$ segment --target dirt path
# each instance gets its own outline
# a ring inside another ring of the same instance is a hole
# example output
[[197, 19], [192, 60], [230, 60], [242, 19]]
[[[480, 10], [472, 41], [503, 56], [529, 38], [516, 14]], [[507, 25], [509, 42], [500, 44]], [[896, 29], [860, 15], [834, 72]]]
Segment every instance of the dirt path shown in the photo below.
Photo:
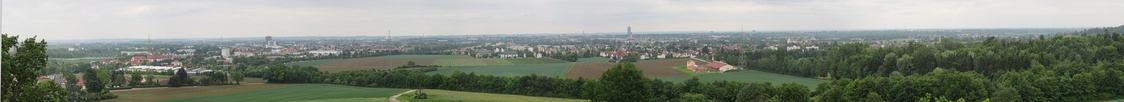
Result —
[[401, 96], [401, 95], [416, 91], [417, 90], [410, 90], [405, 92], [389, 97], [389, 102], [402, 102], [398, 100], [397, 101], [397, 97]]

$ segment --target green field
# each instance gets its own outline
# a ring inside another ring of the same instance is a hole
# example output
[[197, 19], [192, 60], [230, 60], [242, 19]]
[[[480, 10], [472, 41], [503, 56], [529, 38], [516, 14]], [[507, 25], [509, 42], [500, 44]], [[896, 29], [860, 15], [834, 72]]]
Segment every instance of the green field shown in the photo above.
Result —
[[601, 57], [594, 57], [590, 58], [580, 58], [576, 61], [579, 62], [608, 62], [613, 61], [612, 59]]
[[470, 66], [448, 67], [442, 68], [436, 71], [426, 73], [431, 74], [436, 74], [451, 75], [454, 70], [459, 70], [463, 72], [468, 73], [475, 72], [476, 74], [483, 75], [508, 76], [525, 76], [529, 75], [534, 74], [545, 76], [561, 76], [565, 74], [573, 64], [571, 63], [552, 63], [548, 64], [531, 64], [513, 65], [491, 66]]
[[1104, 101], [1107, 102], [1124, 102], [1124, 99], [1116, 99], [1118, 100], [1114, 100]]
[[294, 101], [297, 102], [386, 102], [390, 101], [386, 98], [342, 98], [340, 99], [330, 99], [314, 100], [310, 100]]
[[544, 58], [527, 58], [523, 59], [505, 59], [509, 62], [513, 64], [538, 64], [555, 63], [566, 63], [566, 61], [556, 59]]
[[[812, 78], [808, 78], [785, 75], [765, 72], [750, 70], [745, 71], [734, 72], [718, 73], [697, 75], [701, 82], [710, 82], [724, 80], [740, 82], [769, 82], [775, 85], [779, 85], [783, 83], [796, 82], [805, 85], [809, 87], [816, 87], [820, 83], [829, 81], [825, 80], [821, 80]], [[659, 77], [659, 79], [675, 82], [682, 82], [686, 80], [691, 78], [693, 76], [673, 76], [669, 77]]]
[[487, 60], [493, 60], [491, 59], [439, 59], [435, 61], [434, 60], [434, 64], [442, 66], [480, 66], [489, 65], [484, 61]]
[[471, 92], [453, 91], [443, 90], [427, 89], [423, 89], [422, 92], [427, 94], [429, 98], [427, 99], [413, 99], [413, 93], [405, 94], [397, 98], [399, 100], [413, 102], [582, 102], [588, 100], [575, 99], [557, 98], [543, 97], [527, 96], [517, 95], [499, 94], [483, 93]]
[[263, 102], [286, 101], [315, 100], [333, 99], [354, 98], [383, 98], [398, 94], [410, 90], [408, 89], [376, 88], [371, 88], [350, 86], [327, 84], [295, 84], [293, 85], [265, 90], [229, 94], [204, 97], [192, 98], [185, 99], [171, 100], [173, 102]]
[[285, 64], [287, 65], [291, 65], [308, 66], [313, 66], [318, 65], [324, 63], [336, 61], [341, 59], [322, 59], [324, 60], [319, 60], [305, 61], [289, 63]]
[[473, 58], [473, 57], [465, 55], [392, 55], [388, 56], [383, 56], [378, 58], [395, 59], [469, 59]]

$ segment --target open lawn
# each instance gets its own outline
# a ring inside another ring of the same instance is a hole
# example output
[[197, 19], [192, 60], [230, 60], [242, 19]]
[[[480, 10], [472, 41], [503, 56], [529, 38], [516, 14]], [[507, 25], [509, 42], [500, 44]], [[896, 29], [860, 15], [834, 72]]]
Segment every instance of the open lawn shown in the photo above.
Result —
[[573, 99], [560, 98], [540, 97], [530, 96], [514, 95], [502, 94], [482, 93], [472, 92], [452, 91], [444, 90], [426, 89], [420, 90], [420, 91], [427, 94], [429, 98], [427, 99], [413, 99], [413, 93], [408, 94], [404, 94], [397, 99], [410, 102], [580, 102], [587, 101], [589, 100]]
[[142, 89], [124, 90], [119, 91], [115, 90], [113, 93], [119, 96], [118, 98], [107, 100], [102, 100], [105, 102], [151, 102], [185, 98], [189, 98], [211, 96], [227, 94], [248, 92], [252, 91], [265, 90], [289, 86], [288, 84], [251, 84], [243, 83], [243, 85], [234, 85], [212, 86], [184, 87], [168, 88], [170, 87], [158, 87]]
[[1104, 101], [1107, 102], [1124, 102], [1124, 99], [1116, 99], [1118, 100], [1114, 100]]
[[[686, 65], [687, 61], [692, 59], [660, 59], [656, 60], [642, 60], [636, 63], [634, 63], [639, 69], [643, 70], [644, 75], [648, 77], [656, 77], [679, 76], [685, 76], [690, 75], [674, 68], [675, 67], [681, 67]], [[617, 63], [603, 62], [578, 62], [573, 65], [573, 67], [566, 73], [565, 77], [570, 78], [576, 78], [580, 77], [589, 78], [599, 78], [601, 74], [611, 68], [611, 67]], [[696, 61], [697, 64], [707, 64], [704, 62]]]
[[228, 94], [213, 94], [214, 96], [169, 100], [173, 102], [263, 102], [286, 101], [316, 100], [333, 99], [356, 98], [383, 98], [398, 94], [410, 90], [408, 89], [376, 88], [371, 88], [350, 86], [327, 84], [294, 84], [289, 86], [265, 90]]
[[[705, 74], [697, 75], [701, 82], [711, 82], [715, 81], [724, 80], [740, 82], [769, 82], [775, 85], [779, 85], [785, 83], [794, 82], [802, 84], [809, 87], [816, 87], [820, 83], [829, 81], [825, 80], [821, 80], [812, 78], [808, 78], [785, 75], [765, 72], [750, 70], [734, 72], [719, 73]], [[657, 77], [660, 79], [675, 82], [682, 82], [686, 80], [691, 78], [693, 76], [674, 76], [670, 77]]]
[[593, 57], [591, 58], [580, 58], [575, 62], [608, 62], [613, 61], [612, 59], [601, 57]]
[[572, 63], [553, 63], [549, 64], [533, 64], [513, 65], [491, 66], [472, 66], [450, 67], [441, 68], [437, 71], [427, 72], [431, 74], [436, 74], [451, 75], [454, 70], [459, 70], [466, 73], [470, 73], [475, 72], [476, 74], [483, 75], [508, 76], [525, 76], [529, 75], [534, 74], [545, 76], [560, 76], [564, 75], [566, 71], [570, 69]]
[[288, 63], [285, 65], [291, 65], [308, 66], [314, 66], [325, 63], [330, 62], [336, 61], [342, 59], [321, 59], [323, 60], [318, 60], [304, 61]]

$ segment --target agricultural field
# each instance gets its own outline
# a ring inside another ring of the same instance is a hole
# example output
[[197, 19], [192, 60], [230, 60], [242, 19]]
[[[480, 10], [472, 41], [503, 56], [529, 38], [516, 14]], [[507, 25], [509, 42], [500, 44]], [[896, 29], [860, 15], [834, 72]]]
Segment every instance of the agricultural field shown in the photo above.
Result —
[[340, 99], [327, 99], [315, 100], [311, 100], [293, 101], [296, 102], [389, 102], [389, 99], [387, 98], [342, 98]]
[[392, 55], [388, 56], [383, 56], [379, 58], [392, 59], [472, 59], [473, 57], [465, 55]]
[[[435, 65], [446, 66], [481, 66], [488, 65], [485, 60], [501, 60], [499, 59], [439, 59], [434, 62]], [[501, 63], [496, 63], [499, 64], [503, 64]]]
[[[697, 75], [701, 82], [710, 82], [723, 80], [741, 82], [769, 82], [775, 85], [779, 85], [783, 83], [796, 82], [805, 85], [809, 87], [816, 87], [819, 83], [828, 82], [828, 80], [821, 80], [812, 78], [808, 78], [793, 76], [771, 73], [752, 70], [745, 70], [745, 71], [718, 73], [705, 74]], [[682, 82], [691, 78], [693, 76], [672, 76], [670, 77], [656, 77], [659, 79], [675, 82]]]
[[322, 71], [334, 72], [355, 70], [386, 69], [392, 69], [412, 61], [419, 65], [431, 65], [454, 66], [475, 66], [496, 64], [499, 65], [510, 65], [510, 63], [506, 64], [503, 62], [496, 62], [494, 61], [490, 63], [486, 60], [503, 60], [501, 59], [473, 59], [472, 57], [463, 55], [392, 55], [390, 56], [372, 57], [360, 58], [340, 59], [318, 60], [303, 62], [292, 63], [289, 65], [300, 65], [304, 66], [309, 65], [315, 66]]
[[318, 68], [322, 71], [334, 72], [356, 70], [384, 69], [390, 69], [395, 68], [399, 66], [404, 65], [409, 62], [412, 61], [419, 65], [430, 65], [434, 64], [434, 59], [410, 59], [402, 58], [386, 59], [379, 57], [370, 57], [366, 58], [361, 58], [343, 59], [331, 62], [328, 62], [314, 66]]
[[289, 86], [289, 84], [251, 84], [243, 82], [243, 85], [233, 85], [211, 86], [183, 87], [178, 87], [174, 88], [166, 87], [140, 88], [125, 90], [113, 90], [112, 92], [120, 97], [114, 99], [102, 100], [105, 102], [147, 102], [171, 100], [177, 99], [202, 97], [219, 95], [239, 93], [263, 90], [267, 90], [277, 88]]
[[677, 67], [673, 67], [673, 68], [689, 75], [694, 76], [708, 74], [719, 73], [717, 72], [698, 72], [690, 71], [692, 70], [685, 68], [687, 67], [679, 66]]
[[408, 89], [376, 88], [371, 88], [350, 86], [327, 84], [293, 84], [288, 86], [264, 90], [227, 94], [212, 94], [213, 96], [168, 100], [172, 102], [264, 102], [287, 101], [318, 100], [333, 101], [328, 99], [338, 99], [361, 98], [385, 98], [403, 92], [410, 90]]
[[566, 72], [565, 77], [570, 78], [575, 78], [575, 79], [580, 77], [589, 78], [599, 78], [604, 71], [606, 71], [612, 67], [615, 63], [603, 62], [576, 62], [578, 63], [574, 63], [572, 67]]
[[613, 61], [612, 59], [601, 57], [593, 57], [591, 58], [580, 58], [575, 62], [608, 62]]
[[[686, 65], [687, 61], [692, 59], [660, 59], [656, 60], [642, 60], [636, 63], [634, 63], [639, 69], [643, 70], [644, 75], [648, 77], [656, 77], [679, 76], [685, 76], [690, 75], [682, 71], [676, 69], [673, 67], [681, 67]], [[576, 78], [580, 77], [589, 78], [599, 78], [601, 74], [611, 68], [616, 63], [604, 62], [578, 62], [573, 65], [574, 66], [566, 73], [565, 77], [570, 78]], [[696, 61], [697, 64], [707, 64], [704, 62]]]
[[429, 98], [427, 99], [414, 99], [411, 97], [415, 96], [411, 93], [400, 96], [396, 99], [408, 102], [583, 102], [589, 100], [573, 99], [560, 98], [540, 97], [531, 96], [513, 95], [503, 94], [481, 93], [474, 92], [452, 91], [444, 90], [426, 89], [420, 90], [420, 91], [427, 94]]
[[529, 75], [534, 74], [545, 76], [562, 76], [570, 69], [573, 64], [571, 63], [552, 63], [548, 64], [530, 64], [512, 65], [490, 66], [466, 66], [450, 67], [440, 68], [439, 70], [426, 73], [432, 74], [436, 74], [451, 75], [455, 69], [466, 73], [470, 73], [475, 72], [476, 74], [483, 75], [508, 76], [525, 76]]
[[513, 64], [521, 64], [519, 65], [526, 64], [538, 64], [557, 63], [567, 63], [567, 61], [560, 60], [556, 59], [544, 58], [525, 58], [523, 59], [504, 59], [507, 60], [509, 62]]
[[304, 61], [288, 63], [285, 65], [293, 66], [291, 65], [308, 66], [314, 66], [325, 63], [330, 62], [336, 61], [342, 59], [322, 59], [324, 60], [320, 60]]
[[513, 65], [513, 63], [508, 61], [509, 60], [497, 59], [488, 59], [483, 61], [485, 61], [485, 64], [490, 65]]

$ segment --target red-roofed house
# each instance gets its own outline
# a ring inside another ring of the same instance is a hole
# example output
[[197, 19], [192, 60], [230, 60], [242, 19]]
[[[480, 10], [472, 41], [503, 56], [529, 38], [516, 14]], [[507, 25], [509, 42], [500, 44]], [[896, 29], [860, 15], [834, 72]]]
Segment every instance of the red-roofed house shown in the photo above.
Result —
[[712, 62], [706, 65], [708, 67], [712, 69], [717, 69], [719, 71], [723, 72], [731, 70], [733, 70], [737, 69], [736, 67], [729, 65], [723, 62], [719, 62], [715, 61], [717, 62]]
[[150, 61], [156, 61], [169, 60], [174, 58], [174, 56], [170, 55], [148, 55], [147, 58]]
[[170, 66], [181, 66], [184, 64], [178, 60], [175, 60], [168, 65]]

